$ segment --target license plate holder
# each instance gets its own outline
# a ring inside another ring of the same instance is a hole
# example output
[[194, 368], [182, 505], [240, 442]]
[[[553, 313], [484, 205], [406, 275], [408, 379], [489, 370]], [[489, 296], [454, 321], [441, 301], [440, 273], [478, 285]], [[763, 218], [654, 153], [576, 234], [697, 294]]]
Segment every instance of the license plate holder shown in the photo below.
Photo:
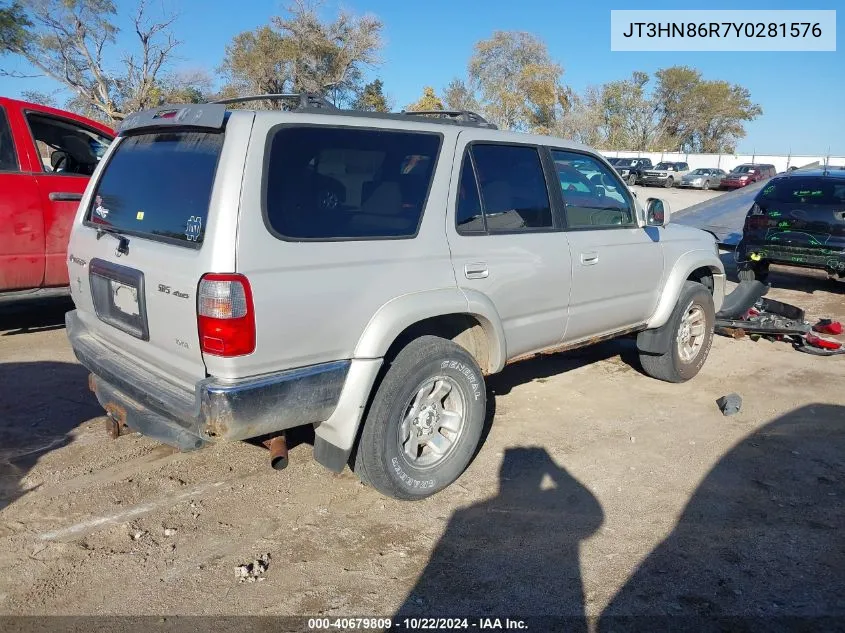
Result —
[[96, 314], [101, 321], [144, 341], [149, 340], [145, 296], [144, 273], [135, 269], [99, 259], [93, 259], [90, 263], [89, 277], [93, 302]]

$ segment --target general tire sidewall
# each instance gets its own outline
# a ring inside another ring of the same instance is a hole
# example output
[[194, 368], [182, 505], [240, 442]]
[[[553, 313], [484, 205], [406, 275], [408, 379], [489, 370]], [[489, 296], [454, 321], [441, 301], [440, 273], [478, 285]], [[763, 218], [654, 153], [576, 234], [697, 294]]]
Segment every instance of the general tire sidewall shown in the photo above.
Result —
[[[678, 310], [674, 317], [671, 344], [674, 365], [680, 378], [685, 381], [690, 379], [697, 375], [709, 356], [713, 341], [715, 317], [712, 297], [705, 287], [689, 291], [684, 293], [678, 305]], [[680, 357], [677, 342], [677, 336], [683, 316], [694, 304], [699, 304], [705, 312], [706, 326], [706, 338], [704, 344], [692, 362], [686, 363]]]
[[[394, 486], [405, 495], [424, 497], [445, 488], [461, 475], [469, 463], [477, 447], [483, 429], [486, 412], [486, 394], [484, 380], [476, 364], [462, 354], [454, 353], [417, 365], [407, 376], [403, 385], [387, 405], [385, 427], [382, 439], [383, 465]], [[429, 468], [420, 469], [413, 466], [402, 451], [398, 439], [399, 428], [405, 411], [405, 407], [422, 384], [437, 376], [447, 376], [453, 379], [462, 393], [464, 404], [464, 428], [453, 449], [443, 462]]]

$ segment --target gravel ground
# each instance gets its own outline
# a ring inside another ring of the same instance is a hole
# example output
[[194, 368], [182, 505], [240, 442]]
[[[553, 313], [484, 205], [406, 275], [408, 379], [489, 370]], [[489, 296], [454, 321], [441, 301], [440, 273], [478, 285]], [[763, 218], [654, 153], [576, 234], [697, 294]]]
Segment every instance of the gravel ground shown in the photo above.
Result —
[[[457, 483], [433, 498], [413, 504], [391, 501], [359, 483], [349, 471], [334, 476], [312, 461], [307, 433], [294, 439], [289, 468], [282, 472], [271, 471], [265, 450], [246, 443], [223, 445], [184, 455], [132, 433], [113, 441], [105, 435], [103, 413], [86, 387], [86, 372], [75, 362], [62, 326], [66, 302], [54, 302], [4, 309], [0, 316], [0, 569], [0, 614], [217, 614], [446, 615], [459, 613], [572, 615], [661, 614], [698, 616], [845, 615], [845, 456], [845, 357], [819, 358], [793, 351], [787, 344], [718, 338], [699, 377], [683, 385], [662, 384], [641, 374], [630, 339], [516, 364], [488, 380], [495, 415], [480, 453]], [[770, 296], [805, 307], [809, 316], [845, 319], [844, 287], [820, 276], [776, 270]], [[745, 399], [740, 414], [723, 418], [714, 400], [733, 391]]]

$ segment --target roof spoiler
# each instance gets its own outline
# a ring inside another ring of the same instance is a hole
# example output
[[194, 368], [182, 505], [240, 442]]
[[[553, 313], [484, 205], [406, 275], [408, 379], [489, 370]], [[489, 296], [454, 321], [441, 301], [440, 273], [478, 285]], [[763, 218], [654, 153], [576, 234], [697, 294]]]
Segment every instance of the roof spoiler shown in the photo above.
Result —
[[144, 128], [183, 127], [215, 129], [219, 129], [223, 127], [227, 110], [224, 104], [188, 104], [168, 105], [133, 113], [124, 118], [117, 130], [120, 135], [133, 129]]

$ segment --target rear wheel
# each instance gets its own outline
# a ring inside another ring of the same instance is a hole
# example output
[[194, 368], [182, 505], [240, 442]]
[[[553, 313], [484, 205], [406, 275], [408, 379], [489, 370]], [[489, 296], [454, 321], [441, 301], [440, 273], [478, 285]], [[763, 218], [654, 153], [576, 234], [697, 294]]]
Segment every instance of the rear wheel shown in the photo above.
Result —
[[673, 177], [669, 176], [665, 182], [665, 188], [672, 188], [674, 185], [674, 181]]
[[640, 353], [640, 361], [644, 371], [650, 376], [660, 380], [676, 383], [684, 382], [696, 376], [705, 362], [711, 348], [714, 333], [715, 313], [712, 295], [701, 283], [686, 281], [675, 308], [668, 322], [661, 328], [666, 328], [670, 344], [668, 350], [662, 354]]
[[397, 499], [414, 500], [425, 498], [446, 487], [459, 477], [472, 459], [481, 437], [486, 412], [486, 392], [482, 373], [473, 357], [463, 348], [450, 341], [435, 336], [423, 336], [409, 343], [394, 359], [378, 388], [364, 424], [355, 459], [354, 469], [364, 483], [371, 485], [381, 493]]

